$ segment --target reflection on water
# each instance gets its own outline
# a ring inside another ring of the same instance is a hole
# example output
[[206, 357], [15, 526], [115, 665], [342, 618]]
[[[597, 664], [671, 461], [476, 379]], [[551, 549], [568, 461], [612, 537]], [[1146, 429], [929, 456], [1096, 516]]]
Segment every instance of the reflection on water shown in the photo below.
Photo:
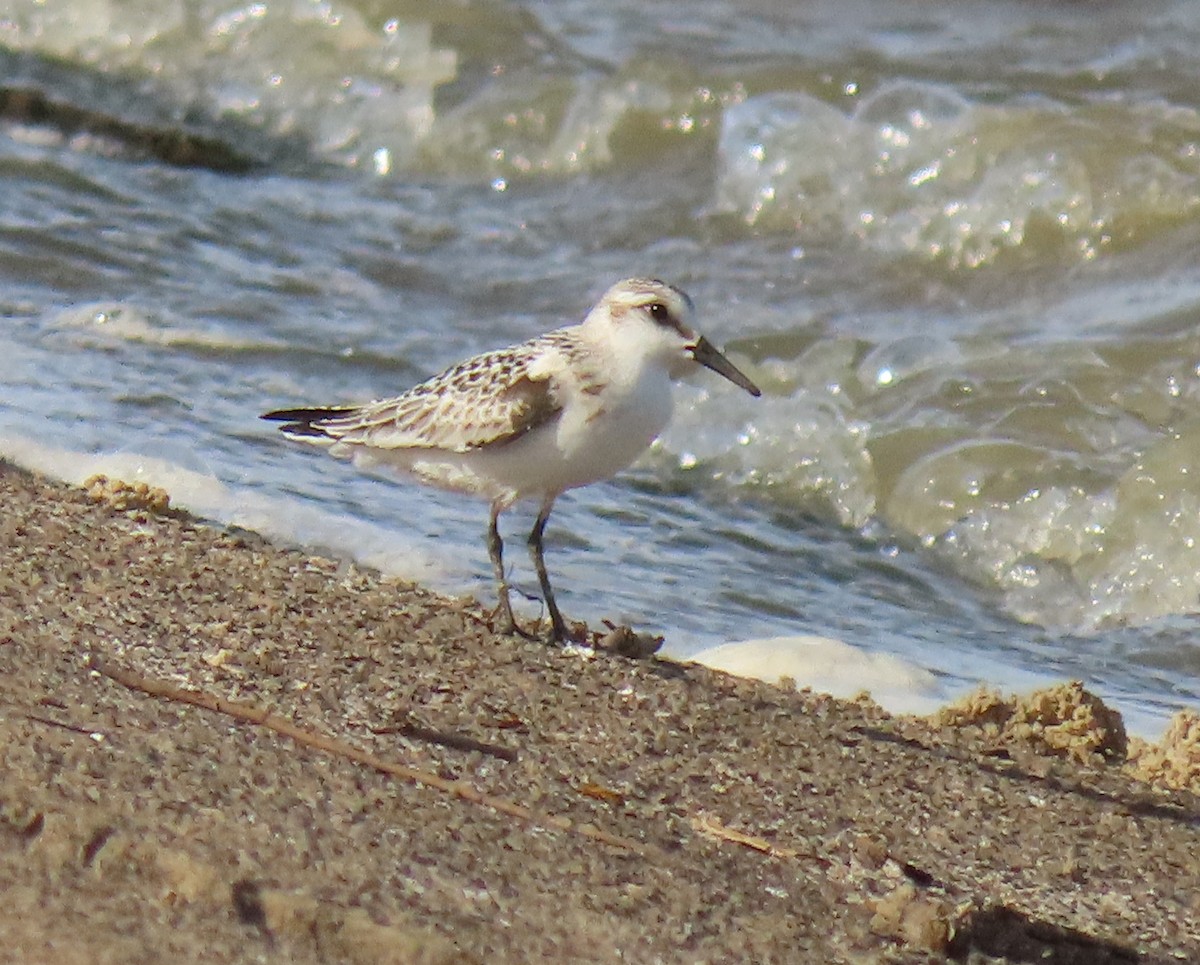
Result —
[[[1182, 1], [1147, 12], [1003, 3], [891, 3], [743, 4], [565, 3], [550, 9], [478, 1], [401, 16], [371, 1], [244, 5], [17, 0], [0, 21], [6, 79], [0, 101], [0, 297], [5, 383], [0, 432], [70, 450], [148, 455], [231, 487], [205, 511], [233, 520], [240, 493], [356, 520], [339, 552], [361, 551], [363, 526], [445, 558], [430, 578], [486, 592], [482, 506], [452, 496], [382, 483], [282, 446], [254, 421], [258, 411], [317, 398], [359, 400], [391, 394], [462, 356], [574, 320], [614, 278], [658, 274], [690, 290], [707, 330], [767, 392], [757, 401], [702, 382], [681, 388], [676, 422], [633, 472], [567, 497], [552, 525], [550, 553], [570, 612], [663, 628], [678, 652], [727, 639], [817, 633], [904, 657], [957, 679], [1064, 673], [1163, 707], [1200, 695], [1200, 653], [1191, 641], [1199, 572], [1200, 276], [1194, 256], [1200, 233], [1200, 11]], [[211, 143], [251, 163], [236, 176], [196, 155]], [[313, 539], [337, 545], [337, 527], [312, 526]], [[185, 135], [187, 153], [157, 149]]]

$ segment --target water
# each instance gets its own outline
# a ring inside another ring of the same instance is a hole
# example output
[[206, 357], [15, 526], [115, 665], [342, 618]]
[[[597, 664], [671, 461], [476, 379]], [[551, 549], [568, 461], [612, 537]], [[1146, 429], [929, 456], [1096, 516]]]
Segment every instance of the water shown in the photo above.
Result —
[[[272, 407], [388, 396], [465, 355], [575, 320], [610, 282], [632, 273], [662, 276], [689, 290], [701, 310], [700, 326], [765, 388], [759, 401], [703, 374], [679, 390], [676, 422], [629, 473], [563, 498], [549, 528], [550, 563], [566, 613], [662, 630], [679, 655], [730, 640], [818, 633], [930, 668], [951, 686], [1080, 677], [1148, 728], [1176, 707], [1200, 701], [1200, 265], [1200, 9], [1186, 0], [1129, 7], [984, 2], [738, 3], [381, 4], [377, 0], [249, 3], [14, 0], [0, 17], [3, 117], [0, 127], [0, 361], [3, 453], [27, 462], [56, 449], [67, 475], [98, 463], [154, 472], [199, 512], [356, 557], [452, 590], [491, 594], [480, 504], [417, 487], [388, 485], [285, 445], [254, 417]], [[537, 584], [515, 552], [519, 587]], [[519, 540], [528, 511], [505, 526]]]

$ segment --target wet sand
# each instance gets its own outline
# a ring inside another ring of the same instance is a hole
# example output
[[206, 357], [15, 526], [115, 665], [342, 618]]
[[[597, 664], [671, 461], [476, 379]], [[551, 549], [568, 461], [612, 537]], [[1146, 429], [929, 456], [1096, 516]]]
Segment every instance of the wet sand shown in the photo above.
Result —
[[494, 637], [481, 607], [216, 528], [146, 505], [144, 494], [68, 489], [0, 465], [0, 776], [0, 959], [25, 962], [944, 962], [1200, 962], [1200, 797], [1128, 777], [1118, 741], [1060, 747], [947, 714], [931, 722], [891, 717], [872, 705], [783, 690], [699, 668]]

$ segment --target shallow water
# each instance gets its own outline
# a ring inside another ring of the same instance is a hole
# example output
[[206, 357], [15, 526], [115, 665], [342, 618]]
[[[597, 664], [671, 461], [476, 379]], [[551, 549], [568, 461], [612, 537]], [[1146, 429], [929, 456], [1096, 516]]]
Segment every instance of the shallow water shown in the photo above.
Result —
[[[17, 0], [0, 19], [4, 89], [84, 111], [68, 123], [7, 106], [0, 124], [0, 289], [3, 452], [19, 458], [39, 447], [113, 455], [209, 486], [176, 487], [214, 517], [270, 529], [451, 588], [490, 594], [481, 504], [412, 486], [388, 485], [284, 444], [254, 417], [270, 407], [388, 396], [465, 355], [575, 320], [613, 279], [647, 273], [681, 284], [700, 306], [700, 326], [765, 388], [758, 401], [703, 373], [679, 391], [676, 421], [648, 455], [620, 478], [565, 496], [550, 523], [550, 566], [569, 616], [622, 619], [665, 632], [677, 654], [725, 640], [818, 633], [924, 665], [956, 685], [1078, 676], [1141, 719], [1199, 700], [1200, 427], [1200, 10], [1192, 3], [1041, 5], [1018, 3], [659, 3], [463, 4], [126, 2]], [[238, 163], [182, 166], [149, 133], [168, 131], [221, 147]], [[507, 522], [517, 548], [531, 513]], [[537, 587], [518, 552], [516, 584]]]

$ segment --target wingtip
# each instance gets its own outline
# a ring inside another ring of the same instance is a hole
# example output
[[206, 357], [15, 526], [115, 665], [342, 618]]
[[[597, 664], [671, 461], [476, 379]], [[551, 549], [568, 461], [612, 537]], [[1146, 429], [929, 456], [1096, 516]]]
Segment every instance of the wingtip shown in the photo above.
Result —
[[262, 420], [311, 423], [344, 416], [356, 411], [357, 407], [353, 406], [333, 406], [331, 407], [308, 407], [273, 410], [258, 416]]
[[354, 411], [354, 407], [310, 407], [302, 408], [273, 410], [259, 416], [261, 420], [284, 423], [277, 428], [287, 437], [305, 441], [309, 441], [332, 438], [322, 423]]

